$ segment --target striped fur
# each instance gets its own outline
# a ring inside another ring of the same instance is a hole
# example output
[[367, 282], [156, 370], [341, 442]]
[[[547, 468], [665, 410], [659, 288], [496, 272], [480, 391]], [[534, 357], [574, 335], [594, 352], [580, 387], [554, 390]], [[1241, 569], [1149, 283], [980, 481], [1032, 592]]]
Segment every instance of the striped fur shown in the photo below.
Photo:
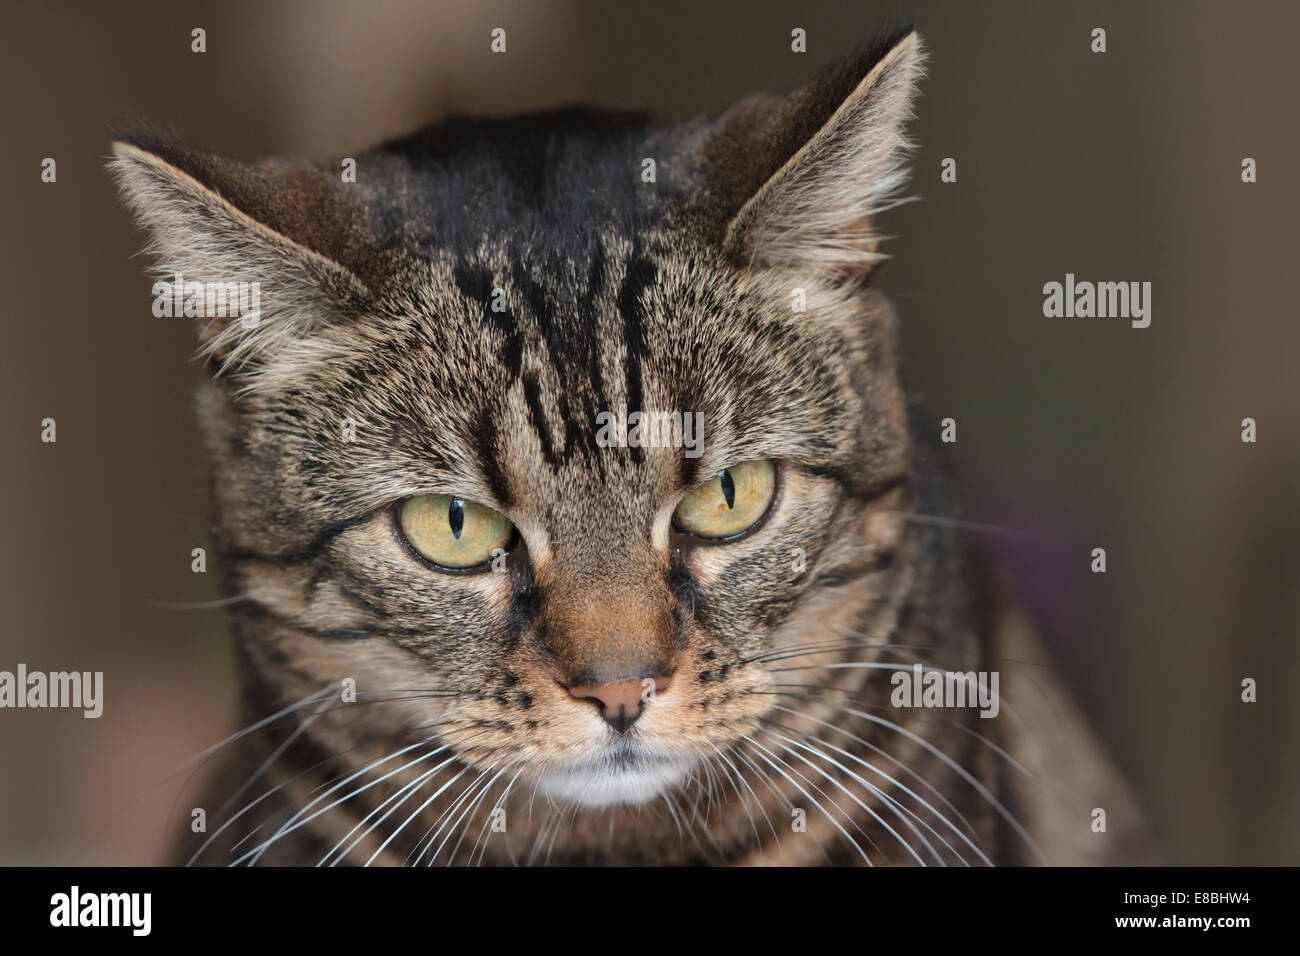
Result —
[[[213, 797], [235, 821], [182, 849], [198, 862], [983, 863], [1041, 859], [1022, 817], [1056, 841], [1041, 850], [1059, 861], [1115, 859], [1129, 818], [1113, 801], [1111, 836], [1088, 840], [1089, 808], [1120, 793], [1061, 689], [1044, 698], [1059, 728], [1031, 713], [983, 723], [971, 711], [913, 712], [889, 706], [889, 669], [918, 661], [956, 670], [1005, 668], [999, 634], [1016, 634], [1018, 654], [1037, 654], [1032, 635], [994, 594], [965, 540], [906, 515], [947, 513], [940, 464], [910, 417], [897, 369], [895, 315], [869, 281], [880, 254], [873, 223], [900, 187], [905, 130], [923, 55], [915, 33], [884, 37], [790, 97], [750, 99], [717, 119], [679, 123], [648, 116], [569, 110], [505, 120], [453, 119], [359, 157], [356, 184], [339, 183], [330, 164], [238, 163], [144, 136], [117, 143], [114, 168], [128, 203], [152, 234], [160, 270], [204, 281], [259, 281], [265, 313], [256, 331], [217, 321], [199, 331], [213, 373], [199, 400], [214, 476], [214, 529], [241, 658], [248, 723], [295, 704], [293, 712], [242, 738]], [[403, 548], [392, 521], [395, 502], [422, 493], [457, 493], [504, 512], [522, 538], [504, 573], [441, 574]], [[682, 541], [669, 520], [680, 497], [724, 467], [752, 458], [778, 461], [780, 487], [771, 512], [749, 536], [714, 546]], [[654, 665], [673, 679], [623, 740], [563, 688], [589, 675]], [[704, 455], [668, 448], [606, 448], [596, 442], [596, 414], [622, 406], [703, 414]], [[1078, 754], [1063, 778], [1027, 785], [1001, 751], [1045, 746]], [[1010, 722], [1028, 716], [1038, 735], [1021, 742]], [[635, 801], [609, 781], [635, 770]], [[657, 182], [641, 181], [643, 158], [656, 159]], [[359, 693], [350, 703], [338, 691], [349, 678]]]

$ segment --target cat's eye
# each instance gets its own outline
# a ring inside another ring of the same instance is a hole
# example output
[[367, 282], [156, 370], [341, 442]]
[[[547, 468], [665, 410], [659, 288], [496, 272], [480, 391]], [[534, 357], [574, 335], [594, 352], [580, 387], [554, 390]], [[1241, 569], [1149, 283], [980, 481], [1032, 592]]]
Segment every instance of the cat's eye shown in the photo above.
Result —
[[449, 494], [428, 494], [405, 499], [398, 508], [397, 517], [401, 533], [410, 547], [433, 564], [452, 570], [463, 570], [484, 564], [491, 560], [498, 549], [506, 549], [513, 536], [514, 528], [502, 514], [484, 505]]
[[775, 468], [771, 460], [758, 460], [740, 463], [725, 469], [684, 497], [677, 507], [674, 518], [679, 530], [706, 539], [727, 539], [747, 531], [765, 515], [773, 499], [775, 488]]

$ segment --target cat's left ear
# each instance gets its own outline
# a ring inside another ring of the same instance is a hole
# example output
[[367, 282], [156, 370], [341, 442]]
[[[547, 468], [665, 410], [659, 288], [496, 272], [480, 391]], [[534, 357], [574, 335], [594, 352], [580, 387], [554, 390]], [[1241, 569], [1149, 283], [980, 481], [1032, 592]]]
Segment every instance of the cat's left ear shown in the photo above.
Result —
[[782, 98], [758, 98], [742, 102], [720, 118], [709, 156], [715, 185], [730, 215], [723, 237], [724, 249], [735, 261], [746, 266], [811, 268], [839, 276], [863, 275], [881, 258], [873, 219], [893, 202], [906, 178], [904, 160], [910, 145], [905, 132], [924, 67], [925, 55], [919, 35], [909, 29], [871, 43], [799, 91]]
[[161, 279], [182, 276], [188, 291], [190, 282], [211, 288], [256, 288], [257, 321], [229, 313], [199, 315], [198, 335], [204, 347], [223, 367], [269, 356], [278, 347], [306, 336], [370, 295], [360, 264], [365, 262], [361, 212], [334, 177], [315, 167], [279, 159], [248, 165], [152, 137], [132, 137], [114, 142], [111, 167], [127, 204], [154, 238], [151, 247]]

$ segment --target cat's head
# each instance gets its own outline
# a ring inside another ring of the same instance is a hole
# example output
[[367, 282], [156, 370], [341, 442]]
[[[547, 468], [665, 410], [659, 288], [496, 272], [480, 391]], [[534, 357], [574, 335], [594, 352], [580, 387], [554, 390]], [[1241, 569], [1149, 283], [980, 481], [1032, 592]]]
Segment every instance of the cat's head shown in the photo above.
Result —
[[[910, 31], [875, 43], [791, 96], [748, 99], [717, 119], [675, 123], [635, 115], [569, 110], [511, 119], [452, 120], [339, 164], [239, 163], [142, 136], [117, 142], [113, 164], [127, 202], [152, 234], [160, 268], [160, 302], [193, 311], [212, 375], [201, 396], [201, 419], [214, 466], [215, 532], [251, 681], [288, 700], [355, 679], [357, 705], [315, 712], [309, 733], [337, 753], [356, 748], [363, 728], [380, 752], [431, 738], [472, 768], [495, 768], [587, 805], [638, 803], [665, 791], [776, 713], [797, 678], [774, 666], [784, 652], [824, 643], [822, 662], [844, 653], [845, 629], [861, 628], [886, 594], [911, 461], [889, 309], [868, 281], [879, 255], [874, 220], [901, 185], [906, 122], [923, 61], [919, 40]], [[817, 719], [819, 703], [804, 697], [799, 719]]]

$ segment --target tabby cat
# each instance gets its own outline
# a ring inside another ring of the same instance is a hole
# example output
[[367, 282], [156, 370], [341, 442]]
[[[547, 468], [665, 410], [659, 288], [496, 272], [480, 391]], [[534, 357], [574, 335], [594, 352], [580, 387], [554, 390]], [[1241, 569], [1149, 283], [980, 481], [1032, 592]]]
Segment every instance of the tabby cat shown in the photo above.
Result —
[[[910, 409], [897, 370], [896, 316], [871, 281], [879, 260], [877, 218], [904, 183], [908, 120], [925, 56], [917, 34], [883, 36], [789, 97], [749, 97], [719, 117], [680, 122], [634, 113], [565, 109], [505, 119], [454, 118], [356, 157], [355, 168], [281, 160], [244, 164], [145, 135], [118, 140], [113, 167], [126, 201], [152, 236], [162, 275], [202, 283], [258, 283], [257, 315], [205, 317], [198, 330], [208, 366], [199, 411], [214, 470], [214, 533], [238, 648], [248, 729], [219, 751], [228, 766], [205, 802], [209, 832], [186, 836], [178, 861], [223, 864], [976, 864], [1122, 861], [1139, 847], [1135, 814], [1023, 617], [951, 522], [913, 519], [950, 514], [931, 420]], [[1000, 708], [897, 706], [893, 674], [999, 674]], [[631, 426], [631, 413], [661, 414], [653, 435]], [[1094, 832], [1095, 808], [1108, 812], [1106, 832]], [[694, 448], [680, 426], [700, 423]]]

